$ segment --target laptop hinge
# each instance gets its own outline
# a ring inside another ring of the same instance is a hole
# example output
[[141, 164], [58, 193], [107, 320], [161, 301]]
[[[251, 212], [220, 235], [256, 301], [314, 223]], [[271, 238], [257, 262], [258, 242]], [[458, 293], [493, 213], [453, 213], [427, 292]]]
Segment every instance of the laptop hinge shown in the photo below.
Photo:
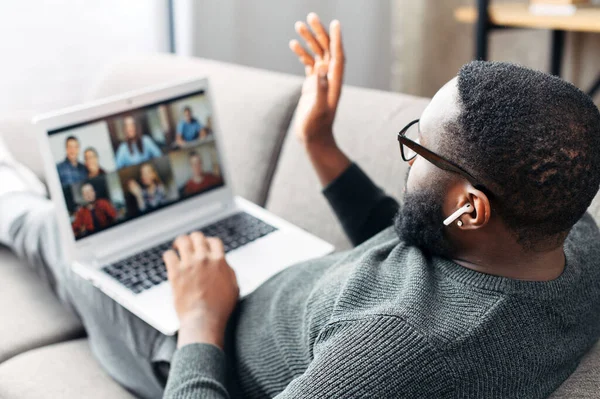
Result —
[[80, 246], [78, 244], [77, 251], [77, 261], [78, 261], [86, 265], [94, 266], [99, 266], [100, 264], [99, 260], [97, 257], [92, 245], [88, 244], [85, 244]]

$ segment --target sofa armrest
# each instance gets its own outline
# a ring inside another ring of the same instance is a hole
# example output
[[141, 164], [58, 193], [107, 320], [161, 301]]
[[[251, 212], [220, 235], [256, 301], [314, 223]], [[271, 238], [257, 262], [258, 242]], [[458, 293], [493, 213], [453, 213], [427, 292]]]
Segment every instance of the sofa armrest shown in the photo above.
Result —
[[32, 170], [41, 180], [45, 179], [43, 162], [40, 155], [39, 141], [31, 121], [33, 115], [25, 113], [20, 114], [14, 114], [9, 117], [3, 117], [0, 121], [0, 136], [5, 143], [8, 149], [16, 159]]

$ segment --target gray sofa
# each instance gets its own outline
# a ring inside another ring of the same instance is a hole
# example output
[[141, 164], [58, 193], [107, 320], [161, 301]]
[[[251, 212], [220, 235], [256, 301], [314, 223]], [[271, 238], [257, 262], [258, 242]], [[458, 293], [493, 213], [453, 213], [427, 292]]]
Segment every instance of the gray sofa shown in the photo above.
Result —
[[[300, 94], [302, 79], [298, 77], [253, 69], [205, 60], [184, 58], [165, 55], [156, 55], [125, 59], [109, 68], [98, 80], [90, 84], [89, 95], [83, 101], [157, 84], [205, 75], [210, 77], [227, 159], [232, 168], [233, 184], [237, 193], [344, 249], [350, 246], [320, 193], [318, 181], [291, 130], [294, 109]], [[6, 249], [0, 249], [0, 321], [0, 398], [129, 398], [133, 397], [111, 380], [94, 360], [81, 325], [75, 317], [61, 307], [48, 288], [26, 265], [22, 264]], [[396, 132], [409, 121], [419, 116], [429, 100], [400, 94], [345, 87], [336, 122], [335, 130], [341, 146], [379, 185], [399, 198], [407, 167], [401, 160], [396, 141]], [[596, 345], [585, 357], [576, 372], [553, 394], [551, 398], [600, 398], [600, 345]], [[29, 114], [0, 121], [0, 132], [17, 157], [39, 174], [44, 175], [34, 139], [28, 125]]]

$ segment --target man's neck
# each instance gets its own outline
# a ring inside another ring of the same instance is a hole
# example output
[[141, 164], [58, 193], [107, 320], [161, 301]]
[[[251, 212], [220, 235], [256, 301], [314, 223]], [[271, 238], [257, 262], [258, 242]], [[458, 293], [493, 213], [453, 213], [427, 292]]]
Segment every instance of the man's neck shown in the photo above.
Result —
[[78, 164], [78, 160], [76, 158], [74, 159], [67, 158], [68, 162], [73, 166], [77, 166]]
[[550, 281], [560, 277], [564, 270], [566, 260], [562, 247], [553, 251], [541, 254], [535, 257], [526, 258], [526, 257], [519, 259], [515, 257], [498, 262], [487, 262], [480, 259], [470, 259], [468, 258], [454, 259], [454, 262], [462, 266], [482, 273], [504, 277], [518, 280], [533, 281]]
[[525, 250], [521, 244], [517, 243], [511, 235], [505, 231], [496, 230], [490, 234], [485, 234], [477, 238], [473, 237], [463, 243], [463, 249], [452, 258], [458, 265], [480, 272], [519, 280], [536, 281], [549, 281], [558, 278], [564, 270], [566, 260], [563, 249], [563, 245], [542, 251]]

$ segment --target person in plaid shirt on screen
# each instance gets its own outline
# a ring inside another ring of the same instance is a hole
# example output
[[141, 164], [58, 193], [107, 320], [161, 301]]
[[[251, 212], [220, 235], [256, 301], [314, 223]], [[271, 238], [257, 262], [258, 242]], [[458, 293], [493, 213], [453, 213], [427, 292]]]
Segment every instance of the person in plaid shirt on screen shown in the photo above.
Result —
[[79, 140], [74, 136], [68, 136], [65, 143], [66, 149], [66, 156], [65, 160], [57, 165], [59, 175], [62, 185], [68, 185], [77, 183], [85, 180], [88, 176], [88, 171], [84, 164], [79, 162], [79, 155], [80, 147]]

